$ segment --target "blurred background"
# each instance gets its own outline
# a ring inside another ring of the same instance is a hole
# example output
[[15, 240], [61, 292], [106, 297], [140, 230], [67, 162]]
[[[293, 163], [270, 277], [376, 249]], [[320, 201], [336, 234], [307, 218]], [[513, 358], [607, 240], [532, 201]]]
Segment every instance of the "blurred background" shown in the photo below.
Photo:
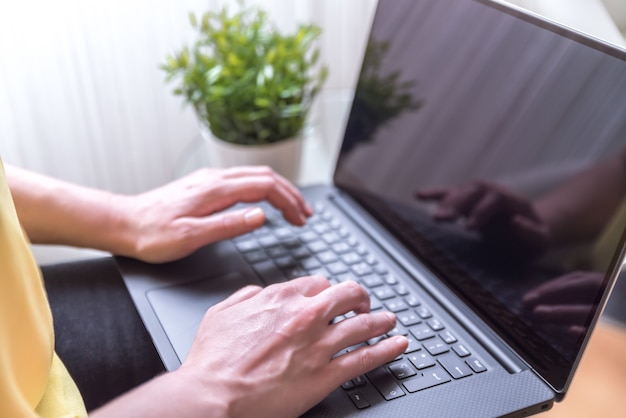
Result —
[[[174, 2], [165, 0], [25, 0], [17, 2], [3, 2], [0, 6], [0, 154], [4, 161], [70, 181], [124, 193], [138, 192], [158, 185], [202, 164], [198, 122], [192, 110], [170, 92], [173, 87], [164, 83], [164, 74], [159, 68], [166, 56], [193, 39], [187, 13], [218, 9], [226, 2], [215, 0], [182, 0]], [[291, 32], [297, 23], [314, 22], [322, 27], [321, 61], [329, 67], [330, 75], [312, 113], [309, 134], [306, 139], [301, 183], [328, 181], [344, 120], [359, 68], [368, 30], [376, 4], [376, 0], [257, 0], [279, 27]], [[516, 4], [615, 44], [625, 46], [626, 4], [623, 0], [514, 0]]]

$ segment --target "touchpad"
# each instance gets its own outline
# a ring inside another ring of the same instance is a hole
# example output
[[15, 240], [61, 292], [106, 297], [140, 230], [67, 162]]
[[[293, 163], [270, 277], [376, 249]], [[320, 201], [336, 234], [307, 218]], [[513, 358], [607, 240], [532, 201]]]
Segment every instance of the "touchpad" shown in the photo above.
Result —
[[147, 297], [152, 308], [161, 324], [181, 363], [186, 357], [200, 323], [207, 309], [225, 299], [240, 288], [250, 284], [261, 284], [257, 282], [251, 282], [250, 277], [245, 278], [239, 273], [234, 272], [229, 274], [205, 278], [171, 286], [154, 289], [147, 292]]

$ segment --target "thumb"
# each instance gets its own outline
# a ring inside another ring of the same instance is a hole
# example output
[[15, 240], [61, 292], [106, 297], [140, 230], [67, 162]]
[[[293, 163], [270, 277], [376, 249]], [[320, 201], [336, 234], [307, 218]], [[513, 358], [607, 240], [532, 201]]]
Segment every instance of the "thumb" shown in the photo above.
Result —
[[203, 219], [201, 228], [199, 229], [207, 242], [215, 242], [236, 237], [252, 231], [263, 225], [265, 221], [265, 214], [261, 208], [247, 208], [237, 210], [227, 211], [211, 215]]

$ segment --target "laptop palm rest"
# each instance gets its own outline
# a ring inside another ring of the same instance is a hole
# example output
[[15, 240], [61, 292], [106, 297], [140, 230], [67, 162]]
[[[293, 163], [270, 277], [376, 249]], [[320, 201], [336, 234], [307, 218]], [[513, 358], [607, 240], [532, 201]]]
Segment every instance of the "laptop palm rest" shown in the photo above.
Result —
[[166, 333], [181, 364], [186, 357], [190, 348], [199, 325], [207, 309], [225, 299], [239, 289], [251, 283], [250, 276], [246, 278], [236, 272], [223, 275], [213, 276], [180, 284], [149, 290], [146, 295], [154, 312]]

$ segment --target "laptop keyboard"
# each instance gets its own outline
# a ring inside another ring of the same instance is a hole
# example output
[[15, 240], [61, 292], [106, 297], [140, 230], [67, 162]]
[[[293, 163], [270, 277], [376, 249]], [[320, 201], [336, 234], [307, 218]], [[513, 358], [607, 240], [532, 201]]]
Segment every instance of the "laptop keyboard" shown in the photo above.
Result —
[[[368, 344], [374, 344], [383, 338], [395, 335], [404, 335], [409, 339], [409, 345], [405, 353], [384, 366], [344, 383], [341, 387], [359, 410], [369, 407], [368, 392], [363, 389], [368, 385], [373, 385], [383, 398], [389, 401], [416, 392], [469, 377], [487, 370], [485, 364], [473, 354], [471, 347], [459, 339], [457, 333], [435, 315], [415, 291], [411, 290], [350, 232], [341, 223], [322, 203], [315, 203], [315, 213], [304, 227], [294, 227], [285, 222], [278, 212], [266, 211], [268, 218], [265, 225], [252, 233], [232, 240], [235, 245], [263, 281], [268, 285], [307, 275], [320, 275], [328, 277], [333, 285], [348, 280], [356, 281], [365, 287], [370, 295], [372, 311], [387, 310], [395, 313], [397, 317], [397, 326], [387, 334], [341, 351], [335, 355], [340, 356]], [[354, 312], [335, 318], [335, 323], [353, 315]]]

